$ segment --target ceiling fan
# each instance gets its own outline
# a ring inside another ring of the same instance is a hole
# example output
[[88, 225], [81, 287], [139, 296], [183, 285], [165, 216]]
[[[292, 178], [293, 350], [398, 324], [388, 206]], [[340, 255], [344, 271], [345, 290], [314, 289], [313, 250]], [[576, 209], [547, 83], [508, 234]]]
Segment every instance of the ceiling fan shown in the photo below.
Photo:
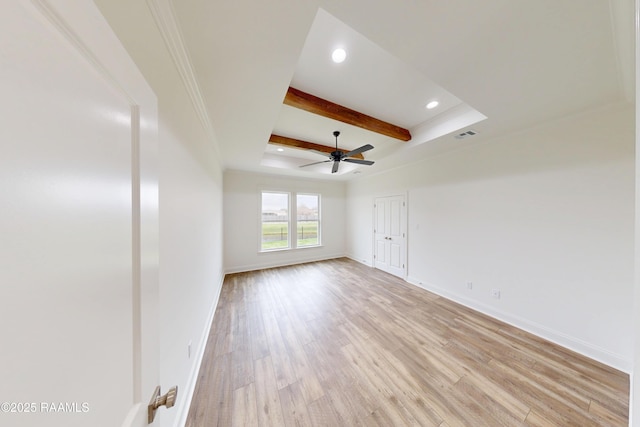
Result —
[[368, 144], [362, 146], [356, 149], [346, 153], [338, 149], [338, 137], [341, 133], [338, 131], [334, 131], [333, 134], [336, 140], [336, 150], [330, 153], [328, 160], [302, 165], [299, 167], [305, 167], [322, 163], [333, 162], [332, 173], [337, 173], [340, 161], [365, 165], [374, 165], [373, 161], [348, 158], [364, 152], [365, 152], [374, 148], [372, 145]]

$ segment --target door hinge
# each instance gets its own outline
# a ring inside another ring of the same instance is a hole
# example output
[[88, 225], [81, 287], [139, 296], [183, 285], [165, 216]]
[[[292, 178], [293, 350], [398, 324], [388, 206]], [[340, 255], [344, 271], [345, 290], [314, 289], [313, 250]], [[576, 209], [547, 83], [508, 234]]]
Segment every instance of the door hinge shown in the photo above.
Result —
[[403, 239], [405, 237], [405, 233], [403, 233], [402, 235]]
[[374, 254], [373, 258], [376, 259], [376, 255]]
[[403, 203], [403, 207], [405, 207], [406, 206], [404, 201]]
[[405, 267], [404, 263], [402, 266], [403, 270]]

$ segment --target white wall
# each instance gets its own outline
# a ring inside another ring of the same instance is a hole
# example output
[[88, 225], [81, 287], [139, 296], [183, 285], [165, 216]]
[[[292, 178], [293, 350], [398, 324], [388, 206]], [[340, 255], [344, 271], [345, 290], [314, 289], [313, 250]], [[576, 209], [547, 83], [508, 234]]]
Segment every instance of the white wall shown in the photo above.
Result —
[[[634, 107], [625, 105], [566, 119], [503, 138], [490, 140], [473, 147], [426, 160], [398, 170], [349, 182], [347, 189], [347, 254], [359, 261], [371, 259], [371, 205], [375, 194], [408, 191], [408, 281], [492, 315], [625, 371], [630, 372], [632, 357], [633, 233], [634, 225]], [[501, 299], [493, 299], [489, 293], [494, 287], [501, 290]], [[467, 290], [466, 282], [473, 282], [473, 290]]]
[[[189, 394], [196, 379], [199, 359], [224, 277], [222, 263], [222, 171], [210, 138], [204, 130], [160, 33], [145, 2], [130, 2], [123, 0], [98, 0], [97, 4], [157, 95], [159, 112], [159, 135], [160, 163], [159, 167], [160, 255], [160, 320], [160, 379], [163, 392], [175, 385], [179, 386], [178, 401], [174, 409], [159, 409], [154, 425], [167, 426], [181, 426], [188, 410]], [[187, 347], [190, 341], [193, 345], [190, 358]]]
[[[310, 180], [237, 171], [226, 171], [224, 175], [224, 263], [226, 272], [237, 272], [332, 258], [344, 256], [345, 212], [345, 184], [341, 182]], [[272, 190], [292, 192], [308, 192], [321, 194], [321, 210], [322, 246], [281, 251], [259, 252], [260, 234], [261, 191]]]
[[[207, 153], [206, 141], [189, 138], [188, 132], [177, 134], [163, 114], [161, 106], [160, 153], [160, 323], [161, 330], [160, 343], [161, 362], [160, 377], [165, 389], [177, 384], [182, 392], [182, 403], [194, 384], [199, 366], [196, 362], [198, 356], [204, 349], [206, 336], [217, 301], [224, 277], [222, 266], [222, 173], [214, 161], [201, 162], [192, 150], [197, 148]], [[165, 416], [177, 415], [178, 411], [166, 411]], [[191, 355], [187, 348], [191, 342]], [[189, 410], [185, 405], [180, 411]]]

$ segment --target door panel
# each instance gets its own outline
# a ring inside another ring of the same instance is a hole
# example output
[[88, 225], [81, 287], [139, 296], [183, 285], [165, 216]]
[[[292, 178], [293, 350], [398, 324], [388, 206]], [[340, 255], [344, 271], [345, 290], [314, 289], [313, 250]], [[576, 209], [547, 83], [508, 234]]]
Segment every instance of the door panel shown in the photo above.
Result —
[[387, 234], [387, 228], [386, 217], [385, 212], [386, 214], [387, 200], [378, 200], [375, 204], [376, 229], [376, 232], [380, 234]]
[[[116, 40], [90, 1], [55, 1], [56, 9], [44, 1], [2, 3], [0, 17], [0, 150], [0, 236], [0, 282], [4, 291], [0, 303], [0, 331], [3, 341], [0, 357], [0, 402], [16, 402], [15, 411], [0, 414], [0, 424], [16, 426], [50, 425], [111, 427], [121, 425], [141, 393], [141, 351], [147, 341], [141, 327], [143, 320], [142, 305], [156, 300], [157, 284], [149, 273], [148, 294], [141, 298], [141, 248], [152, 249], [154, 238], [141, 241], [140, 230], [143, 225], [153, 231], [153, 219], [157, 214], [157, 201], [141, 209], [141, 194], [153, 195], [154, 179], [147, 180], [148, 189], [140, 189], [138, 105], [133, 105], [131, 95], [124, 91], [112, 66], [125, 68], [133, 63], [114, 62], [112, 42]], [[93, 50], [92, 40], [83, 39], [82, 28], [88, 28], [105, 50]], [[155, 104], [151, 116], [145, 108], [146, 125], [155, 128]], [[144, 130], [144, 145], [154, 144], [154, 137]]]
[[394, 268], [401, 269], [402, 269], [401, 248], [399, 244], [390, 243], [390, 257], [389, 266]]
[[401, 205], [402, 201], [398, 198], [394, 198], [389, 203], [390, 207], [389, 224], [389, 233], [391, 237], [400, 237], [401, 233], [401, 218], [400, 214], [401, 212]]
[[406, 214], [404, 196], [400, 195], [398, 196], [382, 197], [376, 198], [374, 205], [375, 228], [374, 231], [374, 267], [403, 278], [405, 277], [406, 240], [405, 219]]
[[376, 262], [381, 264], [385, 264], [387, 263], [386, 250], [386, 242], [377, 240], [379, 241], [376, 241]]

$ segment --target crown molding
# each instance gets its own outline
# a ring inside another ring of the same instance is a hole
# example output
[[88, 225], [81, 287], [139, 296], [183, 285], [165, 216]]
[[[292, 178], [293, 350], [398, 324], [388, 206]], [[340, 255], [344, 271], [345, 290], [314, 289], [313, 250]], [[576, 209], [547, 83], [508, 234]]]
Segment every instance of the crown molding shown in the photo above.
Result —
[[198, 118], [204, 130], [214, 149], [216, 156], [220, 159], [220, 150], [202, 93], [199, 87], [187, 48], [186, 48], [180, 27], [176, 18], [174, 9], [170, 0], [147, 0], [148, 6], [186, 89]]

